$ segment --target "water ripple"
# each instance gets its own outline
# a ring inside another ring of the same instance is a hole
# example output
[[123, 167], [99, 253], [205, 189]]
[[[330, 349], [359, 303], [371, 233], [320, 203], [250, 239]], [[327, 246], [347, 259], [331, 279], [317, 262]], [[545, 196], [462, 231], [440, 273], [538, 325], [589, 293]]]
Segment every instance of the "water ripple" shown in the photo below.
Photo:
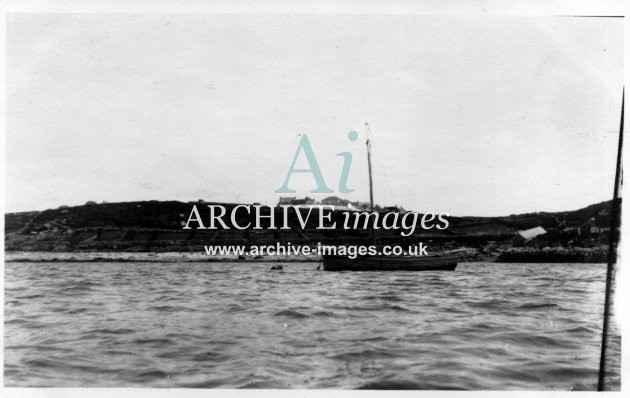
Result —
[[[6, 263], [5, 288], [5, 385], [20, 387], [74, 387], [289, 388], [591, 390], [596, 389], [605, 269], [602, 264], [461, 264], [455, 272], [331, 273], [316, 270], [317, 264], [285, 264], [282, 272], [269, 271], [272, 263], [39, 263]], [[611, 384], [619, 389], [620, 338], [611, 338]]]

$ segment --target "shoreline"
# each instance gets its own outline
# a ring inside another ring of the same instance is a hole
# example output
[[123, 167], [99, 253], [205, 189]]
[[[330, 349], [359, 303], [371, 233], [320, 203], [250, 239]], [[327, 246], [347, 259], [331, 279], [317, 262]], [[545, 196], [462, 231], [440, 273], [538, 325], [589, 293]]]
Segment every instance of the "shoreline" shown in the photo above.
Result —
[[285, 262], [320, 262], [320, 256], [312, 255], [306, 256], [302, 255], [270, 256], [240, 256], [234, 255], [212, 256], [202, 253], [180, 252], [162, 252], [158, 253], [138, 252], [5, 252], [5, 256], [4, 261], [12, 263], [29, 262], [131, 262], [150, 263], [173, 262]]
[[[211, 262], [271, 262], [282, 263], [309, 262], [321, 262], [321, 256], [315, 254], [307, 255], [288, 255], [274, 256], [268, 255], [262, 256], [208, 255], [203, 252], [55, 252], [7, 251], [4, 257], [4, 262], [9, 263], [44, 262], [126, 262], [149, 263], [176, 262], [202, 263]], [[537, 250], [524, 250], [520, 251], [504, 252], [499, 255], [482, 255], [478, 252], [473, 255], [461, 254], [458, 263], [480, 262], [499, 263], [605, 263], [600, 256], [585, 255], [589, 252], [579, 256], [575, 255], [581, 251], [564, 252]]]

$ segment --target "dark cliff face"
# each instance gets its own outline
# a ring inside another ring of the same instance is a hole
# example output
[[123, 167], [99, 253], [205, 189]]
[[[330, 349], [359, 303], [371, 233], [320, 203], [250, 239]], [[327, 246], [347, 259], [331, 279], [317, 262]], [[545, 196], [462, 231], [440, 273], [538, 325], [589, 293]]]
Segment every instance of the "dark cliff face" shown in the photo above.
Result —
[[[333, 230], [317, 230], [317, 217], [312, 217], [303, 230], [295, 213], [289, 213], [288, 224], [291, 230], [240, 230], [234, 229], [224, 230], [182, 229], [195, 204], [203, 220], [209, 220], [208, 204], [219, 204], [225, 207], [228, 213], [238, 204], [202, 202], [154, 201], [131, 202], [94, 204], [70, 207], [64, 206], [39, 212], [10, 213], [5, 215], [5, 249], [9, 251], [27, 250], [60, 251], [76, 250], [179, 251], [195, 250], [197, 246], [205, 244], [256, 243], [283, 241], [299, 244], [328, 243], [363, 243], [371, 240], [369, 231], [338, 228]], [[607, 201], [573, 211], [554, 213], [533, 213], [500, 217], [449, 217], [449, 229], [424, 231], [419, 226], [411, 237], [403, 238], [397, 230], [381, 230], [379, 234], [384, 243], [407, 243], [422, 240], [430, 240], [442, 248], [464, 246], [481, 248], [489, 244], [509, 246], [515, 231], [542, 226], [548, 233], [536, 241], [539, 246], [562, 245], [590, 247], [607, 243], [609, 235], [605, 229], [611, 225], [612, 201]], [[236, 222], [242, 226], [253, 221], [253, 215], [241, 208], [236, 214]], [[332, 221], [340, 221], [344, 213], [336, 210], [332, 215]], [[231, 223], [228, 216], [226, 220], [229, 227]], [[191, 223], [192, 227], [196, 229], [197, 223]], [[269, 207], [262, 211], [269, 213]]]

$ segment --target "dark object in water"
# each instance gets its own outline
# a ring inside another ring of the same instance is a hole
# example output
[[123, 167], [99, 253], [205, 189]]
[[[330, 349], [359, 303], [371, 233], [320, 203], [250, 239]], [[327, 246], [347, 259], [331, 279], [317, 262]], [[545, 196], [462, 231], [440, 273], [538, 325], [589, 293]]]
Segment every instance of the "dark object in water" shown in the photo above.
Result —
[[283, 269], [282, 265], [278, 265], [277, 266], [273, 266], [272, 265], [271, 270], [283, 270]]
[[396, 256], [360, 256], [354, 259], [343, 256], [323, 255], [323, 269], [326, 271], [438, 271], [436, 270], [451, 271], [457, 267], [458, 256], [452, 255], [404, 256], [406, 255]]

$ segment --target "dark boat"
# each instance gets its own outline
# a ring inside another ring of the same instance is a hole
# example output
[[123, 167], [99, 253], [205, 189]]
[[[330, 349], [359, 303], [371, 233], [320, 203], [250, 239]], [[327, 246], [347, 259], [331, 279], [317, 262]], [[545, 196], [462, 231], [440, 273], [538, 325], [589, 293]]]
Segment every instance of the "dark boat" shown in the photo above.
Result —
[[[451, 254], [432, 254], [430, 255], [374, 255], [358, 256], [355, 258], [350, 258], [346, 256], [332, 255], [323, 255], [322, 262], [323, 270], [328, 271], [453, 271], [457, 265], [458, 256]], [[374, 212], [373, 190], [371, 165], [370, 142], [369, 137], [366, 141], [368, 164], [370, 196], [370, 209]], [[366, 130], [369, 132], [368, 124], [366, 122]]]
[[404, 255], [396, 256], [392, 255], [388, 256], [359, 256], [354, 259], [348, 258], [347, 256], [323, 255], [323, 270], [328, 271], [453, 271], [457, 265], [458, 255], [437, 255], [416, 256]]

